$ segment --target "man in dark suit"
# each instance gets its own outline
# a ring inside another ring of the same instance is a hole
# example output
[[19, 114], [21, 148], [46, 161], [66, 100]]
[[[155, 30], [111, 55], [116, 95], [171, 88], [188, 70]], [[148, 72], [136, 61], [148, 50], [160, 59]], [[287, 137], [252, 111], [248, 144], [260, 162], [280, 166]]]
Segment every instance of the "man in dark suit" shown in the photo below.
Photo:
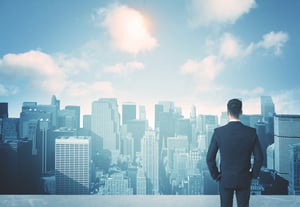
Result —
[[[233, 196], [235, 191], [238, 207], [248, 207], [249, 205], [251, 180], [254, 178], [258, 178], [263, 161], [263, 155], [257, 134], [255, 129], [244, 125], [240, 122], [239, 117], [242, 113], [242, 102], [237, 99], [230, 99], [227, 104], [227, 112], [229, 119], [229, 123], [224, 126], [215, 129], [207, 154], [206, 160], [211, 175], [214, 180], [219, 181], [219, 186], [221, 207], [232, 207], [233, 203]], [[220, 151], [220, 169], [217, 167], [216, 160], [217, 151]], [[253, 154], [254, 160], [252, 167], [251, 165], [251, 157]]]

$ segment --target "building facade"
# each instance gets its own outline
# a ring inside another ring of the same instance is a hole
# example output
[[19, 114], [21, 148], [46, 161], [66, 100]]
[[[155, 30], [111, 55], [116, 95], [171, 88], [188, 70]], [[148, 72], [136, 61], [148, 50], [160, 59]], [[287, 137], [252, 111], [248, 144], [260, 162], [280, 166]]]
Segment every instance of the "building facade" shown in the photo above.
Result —
[[89, 194], [90, 180], [90, 152], [89, 148], [90, 142], [90, 137], [83, 137], [60, 137], [55, 140], [55, 165], [56, 187], [56, 194]]
[[275, 169], [279, 175], [283, 177], [284, 179], [289, 180], [289, 163], [290, 165], [289, 158], [289, 145], [294, 144], [296, 144], [300, 142], [300, 115], [275, 115], [274, 118], [274, 143], [275, 165]]

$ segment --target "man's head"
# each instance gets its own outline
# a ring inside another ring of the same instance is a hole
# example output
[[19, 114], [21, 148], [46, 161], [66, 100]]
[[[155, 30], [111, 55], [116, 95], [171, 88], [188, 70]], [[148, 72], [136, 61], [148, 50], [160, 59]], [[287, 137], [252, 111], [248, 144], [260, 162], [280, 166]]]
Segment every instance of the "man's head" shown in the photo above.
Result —
[[228, 101], [227, 106], [227, 110], [229, 114], [230, 115], [235, 118], [238, 119], [239, 119], [240, 114], [242, 114], [242, 102], [238, 99], [232, 99]]

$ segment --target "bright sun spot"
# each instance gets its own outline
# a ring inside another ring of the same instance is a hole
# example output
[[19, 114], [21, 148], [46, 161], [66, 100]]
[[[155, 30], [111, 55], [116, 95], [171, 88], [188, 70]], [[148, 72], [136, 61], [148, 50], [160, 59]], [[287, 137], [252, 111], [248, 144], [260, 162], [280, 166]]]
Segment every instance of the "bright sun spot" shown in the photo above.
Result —
[[148, 19], [140, 12], [132, 8], [125, 6], [118, 6], [109, 12], [104, 22], [106, 27], [108, 27], [112, 38], [113, 38], [116, 47], [121, 50], [132, 53], [137, 53], [145, 50], [149, 50], [157, 46], [157, 42], [155, 38], [150, 34], [150, 23]]

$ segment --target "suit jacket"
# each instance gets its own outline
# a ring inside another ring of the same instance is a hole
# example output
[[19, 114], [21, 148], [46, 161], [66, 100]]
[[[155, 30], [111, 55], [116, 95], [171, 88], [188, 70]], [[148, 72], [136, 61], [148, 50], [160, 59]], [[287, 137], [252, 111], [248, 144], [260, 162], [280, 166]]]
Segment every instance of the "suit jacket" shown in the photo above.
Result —
[[[263, 155], [260, 143], [255, 129], [244, 125], [238, 121], [233, 121], [235, 122], [230, 122], [226, 125], [215, 129], [211, 141], [210, 145], [208, 149], [206, 160], [212, 178], [216, 180], [220, 180], [221, 185], [226, 188], [245, 188], [249, 187], [251, 183], [251, 179], [259, 176], [260, 169], [262, 165], [263, 161]], [[216, 156], [218, 151], [220, 151], [220, 168], [217, 167], [216, 160]], [[252, 167], [251, 165], [251, 157], [252, 153], [254, 156], [254, 162]]]

